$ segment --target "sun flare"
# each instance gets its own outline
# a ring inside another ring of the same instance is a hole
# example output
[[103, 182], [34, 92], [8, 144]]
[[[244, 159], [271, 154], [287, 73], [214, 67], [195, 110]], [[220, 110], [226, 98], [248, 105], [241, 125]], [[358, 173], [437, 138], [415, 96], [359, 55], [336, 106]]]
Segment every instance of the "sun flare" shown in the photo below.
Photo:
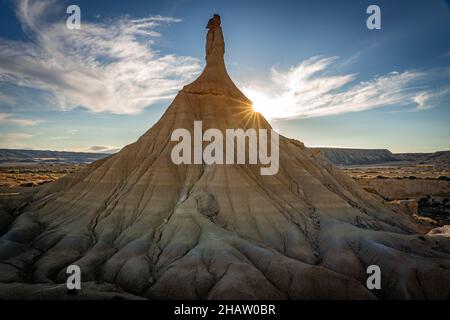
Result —
[[246, 94], [250, 99], [253, 103], [252, 107], [254, 112], [256, 112], [262, 115], [268, 120], [269, 120], [275, 117], [276, 107], [273, 100], [264, 94], [260, 92], [252, 90], [245, 90]]

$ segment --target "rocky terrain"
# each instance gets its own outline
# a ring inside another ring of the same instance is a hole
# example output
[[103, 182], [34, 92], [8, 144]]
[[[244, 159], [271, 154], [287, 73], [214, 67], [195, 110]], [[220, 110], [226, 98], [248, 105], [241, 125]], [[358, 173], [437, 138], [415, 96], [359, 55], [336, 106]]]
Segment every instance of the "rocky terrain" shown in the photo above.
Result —
[[320, 149], [327, 159], [338, 165], [343, 171], [349, 175], [365, 190], [379, 196], [385, 200], [402, 206], [421, 222], [439, 226], [450, 224], [450, 151], [444, 151], [429, 153], [412, 153], [394, 154], [386, 150], [368, 150], [330, 148]]
[[[253, 111], [251, 103], [234, 84], [227, 73], [224, 61], [225, 46], [219, 17], [215, 16], [208, 25], [205, 69], [198, 79], [181, 90], [158, 123], [136, 141], [110, 157], [94, 162], [82, 170], [40, 187], [11, 212], [2, 212], [0, 245], [0, 299], [35, 297], [37, 293], [44, 298], [71, 298], [62, 289], [67, 276], [65, 269], [72, 264], [80, 266], [86, 291], [80, 290], [84, 298], [144, 297], [150, 299], [441, 299], [450, 298], [450, 236], [448, 228], [435, 228], [421, 224], [402, 207], [383, 200], [380, 196], [366, 191], [349, 176], [334, 166], [317, 151], [308, 149], [299, 141], [280, 136], [280, 171], [274, 176], [260, 176], [260, 165], [175, 165], [171, 160], [171, 151], [175, 144], [169, 139], [174, 129], [183, 127], [192, 133], [194, 120], [202, 120], [204, 130], [211, 128], [225, 129], [241, 128], [271, 129], [270, 124], [260, 115]], [[382, 290], [371, 291], [366, 288], [366, 267], [373, 264], [380, 266], [382, 273]]]
[[349, 175], [361, 186], [368, 192], [374, 193], [387, 201], [397, 201], [415, 202], [416, 209], [411, 213], [419, 215], [416, 217], [423, 221], [430, 222], [435, 225], [443, 225], [450, 224], [450, 208], [449, 204], [450, 194], [450, 171], [449, 173], [450, 162], [443, 162], [423, 165], [412, 162], [406, 165], [402, 161], [396, 165], [381, 165], [341, 167], [343, 171]]
[[450, 151], [440, 151], [432, 153], [399, 153], [393, 155], [399, 160], [415, 162], [423, 164], [443, 164], [448, 165], [450, 162]]

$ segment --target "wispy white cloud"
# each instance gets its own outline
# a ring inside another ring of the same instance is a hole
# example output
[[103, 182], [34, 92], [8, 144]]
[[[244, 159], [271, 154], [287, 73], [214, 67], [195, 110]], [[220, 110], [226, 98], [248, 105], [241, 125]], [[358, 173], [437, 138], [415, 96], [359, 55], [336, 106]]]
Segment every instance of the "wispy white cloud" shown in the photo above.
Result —
[[4, 133], [0, 134], [0, 148], [15, 149], [20, 149], [29, 147], [29, 140], [35, 136], [32, 134], [20, 132], [11, 132], [9, 133]]
[[271, 80], [268, 86], [249, 86], [244, 88], [244, 92], [254, 103], [254, 108], [270, 119], [291, 119], [333, 115], [350, 112], [363, 111], [379, 107], [396, 105], [400, 106], [413, 105], [422, 110], [433, 107], [432, 100], [436, 96], [443, 93], [438, 90], [433, 91], [424, 89], [424, 81], [430, 76], [425, 72], [414, 71], [392, 72], [386, 75], [376, 76], [372, 80], [355, 83], [357, 74], [329, 75], [329, 71], [339, 58], [331, 57], [315, 56], [304, 61], [286, 71], [280, 71], [274, 68], [272, 69]]
[[[0, 92], [0, 104], [4, 104], [9, 106], [13, 106], [15, 105], [15, 101], [13, 97], [7, 95]], [[0, 80], [1, 82], [1, 77]]]
[[429, 104], [428, 103], [430, 99], [431, 99], [433, 95], [428, 92], [421, 92], [413, 98], [414, 101], [417, 105], [417, 110], [426, 110], [431, 108], [431, 105]]
[[86, 149], [87, 152], [106, 153], [114, 153], [120, 151], [121, 148], [116, 146], [92, 146]]
[[51, 136], [53, 137], [49, 137], [48, 140], [55, 141], [57, 141], [66, 140], [70, 138], [66, 136]]
[[4, 133], [0, 134], [0, 148], [23, 148], [27, 146], [28, 145], [27, 143], [29, 139], [33, 138], [34, 135], [26, 133], [22, 133], [16, 132], [18, 133]]
[[26, 133], [5, 133], [7, 134], [3, 134], [0, 136], [0, 140], [5, 141], [12, 140], [29, 139], [33, 137], [34, 135]]
[[416, 104], [417, 105], [415, 110], [419, 111], [422, 110], [427, 110], [432, 108], [442, 101], [442, 97], [443, 98], [449, 95], [450, 95], [450, 87], [443, 87], [445, 88], [431, 91], [427, 91], [421, 92], [414, 97], [413, 99]]
[[43, 120], [35, 119], [16, 118], [13, 114], [0, 113], [0, 124], [4, 123], [8, 123], [20, 125], [25, 126], [34, 126], [44, 122]]
[[80, 147], [75, 147], [68, 149], [63, 149], [60, 151], [66, 151], [81, 152], [100, 153], [105, 153], [110, 154], [118, 152], [123, 148], [118, 146], [113, 146], [107, 145], [109, 146], [100, 146]]
[[144, 108], [157, 102], [172, 97], [183, 84], [194, 78], [200, 69], [199, 62], [194, 58], [160, 53], [153, 46], [153, 40], [161, 35], [156, 30], [160, 25], [179, 22], [180, 20], [171, 17], [153, 16], [141, 19], [133, 19], [126, 17], [107, 22], [90, 22], [82, 20], [81, 30], [69, 30], [61, 19], [56, 22], [50, 22], [48, 18], [49, 13], [57, 11], [59, 4], [55, 1], [43, 1], [21, 0], [17, 6], [17, 14], [24, 30], [29, 36], [31, 40], [27, 42], [13, 41], [0, 39], [0, 80], [17, 86], [33, 88], [52, 94], [54, 105], [64, 110], [82, 106], [94, 112], [109, 112], [119, 114], [136, 114]]

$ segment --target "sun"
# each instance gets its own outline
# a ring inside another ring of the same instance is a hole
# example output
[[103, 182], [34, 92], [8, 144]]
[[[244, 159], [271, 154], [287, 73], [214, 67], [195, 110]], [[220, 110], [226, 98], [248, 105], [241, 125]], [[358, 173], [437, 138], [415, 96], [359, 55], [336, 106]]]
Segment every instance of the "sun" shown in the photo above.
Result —
[[275, 115], [275, 110], [276, 110], [272, 99], [271, 99], [264, 94], [260, 92], [252, 90], [247, 90], [246, 93], [250, 99], [253, 103], [252, 105], [253, 111], [258, 113], [262, 115], [268, 120], [272, 119]]
[[267, 114], [270, 109], [269, 101], [267, 100], [263, 100], [261, 101], [253, 101], [253, 103], [252, 107], [254, 112], [257, 112], [263, 114]]

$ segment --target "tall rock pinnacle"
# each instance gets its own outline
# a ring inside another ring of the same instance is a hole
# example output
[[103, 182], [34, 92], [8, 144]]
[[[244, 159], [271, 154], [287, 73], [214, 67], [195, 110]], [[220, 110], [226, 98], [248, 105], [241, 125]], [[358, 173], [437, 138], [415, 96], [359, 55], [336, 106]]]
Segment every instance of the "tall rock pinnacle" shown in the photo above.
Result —
[[[280, 169], [276, 175], [260, 176], [259, 164], [175, 164], [171, 154], [177, 142], [171, 139], [173, 132], [180, 128], [188, 130], [196, 141], [195, 122], [201, 120], [204, 131], [210, 128], [221, 130], [254, 128], [269, 129], [270, 125], [262, 116], [252, 110], [250, 102], [234, 84], [227, 73], [224, 61], [225, 47], [219, 18], [216, 14], [209, 22], [206, 46], [206, 66], [199, 78], [179, 92], [159, 121], [136, 141], [115, 154], [91, 164], [85, 169], [38, 188], [30, 199], [2, 220], [0, 206], [0, 299], [28, 298], [67, 299], [67, 267], [77, 265], [82, 273], [82, 287], [76, 298], [95, 298], [204, 299], [425, 299], [450, 298], [450, 237], [438, 229], [427, 235], [429, 229], [405, 211], [364, 190], [349, 176], [329, 162], [319, 153], [306, 147], [300, 142], [280, 135], [279, 146]], [[368, 290], [366, 269], [374, 264], [382, 270], [382, 285], [380, 290]]]
[[207, 25], [208, 32], [206, 38], [206, 65], [201, 75], [192, 83], [183, 88], [183, 92], [197, 94], [208, 94], [225, 95], [242, 101], [247, 104], [251, 104], [251, 101], [238, 89], [229, 76], [226, 69], [224, 58], [225, 48], [225, 44], [221, 26], [221, 19], [219, 15], [214, 14], [213, 18], [210, 19]]
[[225, 45], [221, 25], [221, 20], [219, 15], [215, 14], [212, 19], [209, 20], [207, 27], [208, 30], [206, 42], [206, 59], [207, 65], [211, 65], [218, 64], [225, 67], [224, 58], [225, 49]]

